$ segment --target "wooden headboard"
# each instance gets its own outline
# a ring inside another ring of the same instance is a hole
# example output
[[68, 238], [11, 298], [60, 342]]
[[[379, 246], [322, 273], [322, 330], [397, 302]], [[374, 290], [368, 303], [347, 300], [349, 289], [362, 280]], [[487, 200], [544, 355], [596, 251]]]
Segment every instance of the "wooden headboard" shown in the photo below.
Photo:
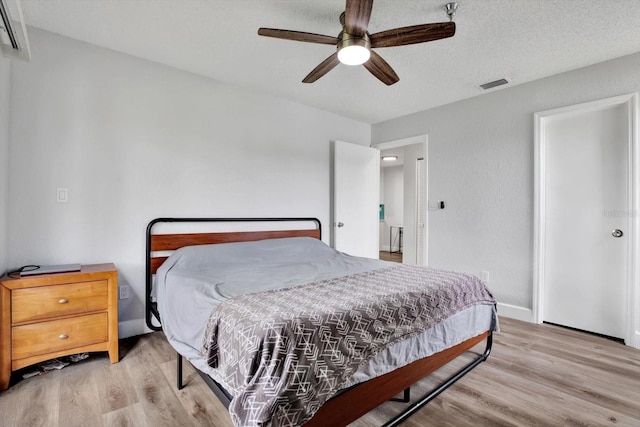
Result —
[[[151, 298], [153, 275], [164, 261], [168, 258], [167, 251], [173, 251], [185, 246], [253, 241], [291, 237], [309, 237], [321, 239], [321, 222], [316, 218], [156, 218], [148, 224], [146, 234], [146, 294], [145, 298], [146, 314], [146, 322], [148, 327], [153, 330], [162, 330], [161, 326], [153, 325], [153, 316], [160, 323], [160, 317], [156, 304]], [[153, 234], [153, 227], [163, 223], [219, 223], [238, 224], [239, 229], [244, 224], [273, 223], [284, 223], [301, 224], [300, 228], [281, 230], [230, 231], [193, 233]], [[307, 224], [306, 228], [301, 225]]]

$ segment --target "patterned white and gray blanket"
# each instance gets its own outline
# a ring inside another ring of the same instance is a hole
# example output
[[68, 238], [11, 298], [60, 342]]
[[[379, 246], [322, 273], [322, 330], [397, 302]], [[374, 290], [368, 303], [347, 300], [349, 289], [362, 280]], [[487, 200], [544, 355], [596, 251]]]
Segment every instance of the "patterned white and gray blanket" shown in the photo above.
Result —
[[228, 409], [236, 426], [298, 426], [309, 420], [324, 402], [335, 394], [358, 368], [379, 352], [400, 341], [422, 332], [463, 309], [480, 304], [496, 304], [493, 296], [479, 279], [471, 275], [409, 265], [391, 267], [286, 289], [250, 294], [232, 298], [216, 307], [209, 318], [202, 355], [229, 387], [233, 397]]

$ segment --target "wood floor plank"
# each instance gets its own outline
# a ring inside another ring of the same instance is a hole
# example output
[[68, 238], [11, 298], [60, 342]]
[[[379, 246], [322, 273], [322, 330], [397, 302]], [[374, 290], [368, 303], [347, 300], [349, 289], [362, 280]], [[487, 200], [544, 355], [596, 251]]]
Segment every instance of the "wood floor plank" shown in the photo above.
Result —
[[56, 373], [60, 376], [59, 408], [58, 424], [70, 427], [102, 426], [102, 415], [94, 408], [99, 408], [100, 404], [98, 390], [93, 379], [96, 367], [108, 361], [99, 359], [91, 359], [78, 364], [74, 369], [68, 368], [66, 372], [62, 372]]
[[146, 340], [140, 340], [138, 344], [128, 355], [126, 359], [121, 361], [126, 367], [134, 389], [140, 400], [148, 424], [156, 426], [168, 426], [183, 425], [179, 422], [188, 418], [187, 412], [173, 391], [171, 385], [165, 378], [156, 362], [153, 353], [153, 346]]
[[402, 259], [403, 257], [402, 253], [397, 252], [391, 253], [388, 251], [379, 251], [379, 259], [387, 261], [397, 262], [398, 263], [402, 263]]
[[[518, 377], [528, 377], [528, 383], [548, 388], [557, 393], [568, 393], [572, 396], [594, 405], [604, 405], [615, 408], [617, 412], [632, 416], [637, 415], [640, 398], [640, 388], [638, 372], [634, 376], [622, 377], [606, 370], [606, 366], [600, 370], [578, 364], [572, 361], [557, 359], [546, 360], [541, 357], [531, 358], [531, 362], [520, 366], [507, 366], [502, 359], [498, 358], [492, 361], [492, 365], [500, 368], [496, 372], [516, 372]], [[566, 368], [561, 371], [552, 371], [557, 367], [559, 362]], [[626, 393], [620, 393], [623, 389]]]
[[[584, 399], [584, 393], [571, 387], [559, 389], [551, 383], [539, 383], [527, 381], [521, 381], [520, 376], [500, 368], [499, 365], [486, 364], [485, 368], [486, 376], [472, 376], [460, 386], [472, 389], [479, 389], [488, 384], [485, 394], [491, 398], [506, 397], [509, 409], [514, 417], [518, 414], [535, 413], [537, 420], [545, 421], [544, 425], [569, 425], [578, 421], [580, 425], [607, 425], [614, 417], [617, 421], [617, 425], [626, 425], [633, 426], [639, 424], [637, 401], [635, 410], [625, 414], [622, 407], [618, 405], [615, 399]], [[498, 382], [485, 380], [490, 376], [502, 379]], [[529, 419], [524, 425], [532, 425], [533, 420]], [[518, 406], [513, 404], [518, 401]]]
[[145, 339], [146, 344], [147, 344], [153, 348], [153, 350], [151, 353], [158, 364], [162, 364], [172, 360], [176, 360], [176, 351], [169, 345], [167, 345], [167, 341], [163, 334], [150, 334], [147, 339]]
[[8, 390], [0, 393], [0, 405], [3, 425], [12, 426], [48, 427], [58, 425], [59, 409], [60, 371], [54, 371], [43, 375], [34, 377], [21, 381]]
[[145, 427], [149, 426], [148, 422], [141, 403], [137, 403], [109, 412], [103, 415], [103, 424], [107, 427]]
[[[189, 415], [189, 419], [184, 421], [186, 425], [201, 426], [233, 426], [229, 413], [225, 407], [215, 398], [211, 399], [211, 391], [208, 387], [201, 379], [199, 375], [191, 365], [186, 360], [183, 364], [183, 383], [185, 387], [179, 391], [175, 385], [173, 387], [174, 391]], [[175, 384], [176, 374], [176, 361], [174, 356], [174, 360], [163, 363], [160, 367], [168, 382]]]
[[[640, 351], [603, 338], [551, 325], [537, 325], [501, 318], [501, 333], [495, 334], [493, 351], [490, 358], [405, 422], [402, 427], [553, 426], [640, 426]], [[179, 391], [175, 387], [175, 353], [161, 332], [121, 340], [121, 362], [112, 366], [104, 353], [91, 354], [93, 360], [68, 366], [62, 370], [18, 382], [8, 390], [0, 393], [0, 425], [8, 427], [36, 426], [65, 427], [70, 425], [97, 426], [200, 426], [233, 427], [229, 415], [188, 362], [184, 363], [184, 389]], [[407, 405], [399, 402], [387, 402], [349, 426], [368, 427], [382, 424]], [[465, 360], [457, 360], [413, 386], [411, 394], [414, 400], [463, 364]], [[482, 352], [482, 345], [473, 349]]]
[[112, 364], [106, 359], [102, 359], [102, 363], [96, 366], [93, 378], [98, 395], [99, 408], [102, 415], [138, 403], [139, 399], [137, 394], [134, 390], [132, 381], [124, 363]]

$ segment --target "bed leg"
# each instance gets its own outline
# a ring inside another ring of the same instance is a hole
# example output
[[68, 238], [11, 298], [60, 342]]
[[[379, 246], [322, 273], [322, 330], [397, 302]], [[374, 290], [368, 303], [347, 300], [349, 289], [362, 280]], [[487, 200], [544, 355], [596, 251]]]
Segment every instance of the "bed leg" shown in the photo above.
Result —
[[409, 387], [404, 390], [402, 398], [391, 398], [390, 401], [405, 403], [409, 403], [410, 401], [410, 387]]
[[182, 357], [178, 352], [177, 354], [177, 389], [180, 390], [184, 387], [182, 379], [183, 368], [182, 370], [183, 365], [183, 361]]

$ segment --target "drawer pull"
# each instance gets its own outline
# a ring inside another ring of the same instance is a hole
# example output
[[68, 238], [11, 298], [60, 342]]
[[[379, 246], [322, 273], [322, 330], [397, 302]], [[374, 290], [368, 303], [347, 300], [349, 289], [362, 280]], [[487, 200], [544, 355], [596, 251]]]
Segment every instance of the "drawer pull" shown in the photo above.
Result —
[[68, 303], [68, 299], [64, 298], [60, 299], [59, 302], [58, 300], [59, 304], [64, 304]]
[[59, 339], [67, 339], [68, 337], [68, 335], [66, 334], [61, 334], [60, 336], [59, 334]]

